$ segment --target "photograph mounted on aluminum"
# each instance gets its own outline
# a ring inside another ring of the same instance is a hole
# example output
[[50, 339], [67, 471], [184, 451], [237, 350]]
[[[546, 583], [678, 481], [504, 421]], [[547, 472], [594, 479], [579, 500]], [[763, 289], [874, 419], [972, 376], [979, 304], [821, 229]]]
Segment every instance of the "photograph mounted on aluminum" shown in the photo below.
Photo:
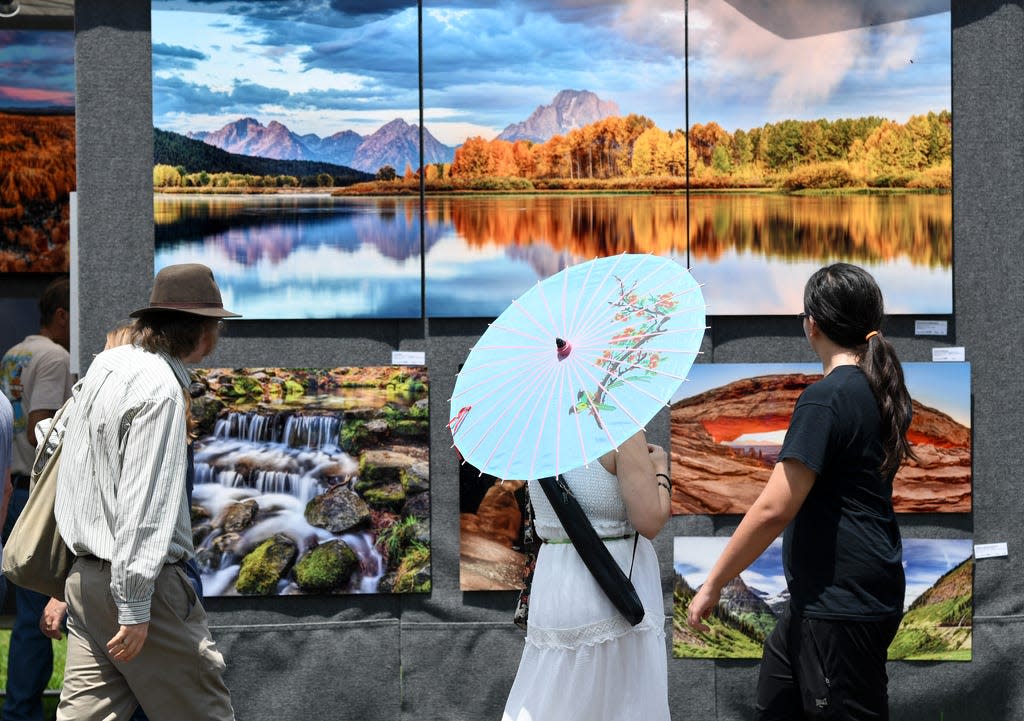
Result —
[[[728, 537], [675, 537], [673, 560], [675, 579], [673, 598], [673, 658], [760, 659], [764, 643], [789, 601], [783, 567], [782, 540], [778, 539], [738, 577], [725, 586], [719, 604], [706, 624], [712, 629], [706, 633], [691, 628], [686, 621], [688, 605], [728, 542]], [[973, 545], [970, 539], [913, 539], [903, 538], [903, 554], [906, 583], [903, 619], [888, 652], [889, 660], [920, 661], [970, 661], [972, 656], [973, 586]]]
[[487, 474], [481, 474], [473, 465], [462, 463], [459, 472], [460, 494], [460, 590], [467, 591], [517, 590], [523, 588], [527, 561], [524, 533], [527, 516], [527, 487], [524, 481], [502, 480]]
[[[360, 318], [418, 318], [422, 314], [420, 212], [414, 169], [419, 166], [419, 103], [417, 2], [384, 2], [371, 9], [344, 10], [344, 3], [319, 4], [315, 11], [305, 2], [248, 3], [220, 0], [198, 3], [181, 0], [154, 0], [152, 4], [154, 155], [155, 270], [174, 263], [202, 262], [214, 270], [226, 304], [249, 319]], [[360, 191], [360, 184], [381, 179]]]
[[685, 91], [683, 6], [667, 12], [655, 0], [638, 0], [628, 3], [507, 0], [476, 2], [423, 0], [423, 113], [430, 132], [425, 143], [426, 307], [429, 316], [496, 316], [515, 298], [542, 279], [583, 260], [623, 253], [685, 254]]
[[[821, 378], [821, 365], [814, 363], [788, 364], [695, 364], [671, 401], [670, 448], [673, 483], [672, 514], [743, 514], [760, 493], [774, 466], [799, 395], [807, 386]], [[898, 471], [893, 484], [893, 500], [896, 513], [964, 513], [972, 509], [970, 363], [903, 363], [905, 381], [913, 402], [913, 419], [907, 435], [919, 460], [906, 462]]]
[[194, 445], [193, 536], [206, 596], [429, 592], [431, 585], [430, 558], [428, 376], [423, 367], [386, 366], [321, 369], [254, 368], [250, 369], [211, 368], [194, 370], [192, 410]]
[[69, 271], [70, 195], [76, 185], [74, 33], [70, 31], [0, 30], [0, 169], [0, 273], [21, 272], [57, 273]]
[[952, 313], [951, 16], [949, 0], [819, 3], [755, 3], [748, 0], [691, 0], [688, 5], [689, 49], [690, 213], [689, 264], [705, 284], [711, 315], [782, 315], [802, 311], [802, 279], [829, 262], [846, 261], [865, 267], [879, 282], [889, 314]]

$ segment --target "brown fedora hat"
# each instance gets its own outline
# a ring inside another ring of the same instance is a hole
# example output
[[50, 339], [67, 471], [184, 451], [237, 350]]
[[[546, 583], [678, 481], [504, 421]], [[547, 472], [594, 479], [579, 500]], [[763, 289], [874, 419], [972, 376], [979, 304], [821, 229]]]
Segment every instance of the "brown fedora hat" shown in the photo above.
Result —
[[240, 315], [224, 309], [220, 292], [210, 268], [202, 264], [194, 263], [168, 265], [159, 271], [155, 278], [149, 306], [131, 312], [130, 317], [137, 317], [147, 312], [168, 311], [177, 311], [201, 316], [221, 318], [240, 317]]

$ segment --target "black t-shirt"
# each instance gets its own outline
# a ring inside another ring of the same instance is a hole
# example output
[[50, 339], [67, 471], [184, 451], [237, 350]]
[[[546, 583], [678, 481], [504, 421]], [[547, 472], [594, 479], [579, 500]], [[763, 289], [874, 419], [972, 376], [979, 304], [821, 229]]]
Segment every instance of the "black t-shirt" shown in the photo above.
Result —
[[878, 405], [863, 373], [857, 366], [839, 366], [819, 381], [806, 388], [798, 400], [778, 459], [797, 459], [818, 475], [798, 514], [785, 530], [783, 547], [784, 567], [794, 612], [814, 618], [871, 620], [887, 618], [903, 612], [905, 583], [901, 539], [892, 503], [892, 478], [883, 478], [879, 469], [883, 456]]

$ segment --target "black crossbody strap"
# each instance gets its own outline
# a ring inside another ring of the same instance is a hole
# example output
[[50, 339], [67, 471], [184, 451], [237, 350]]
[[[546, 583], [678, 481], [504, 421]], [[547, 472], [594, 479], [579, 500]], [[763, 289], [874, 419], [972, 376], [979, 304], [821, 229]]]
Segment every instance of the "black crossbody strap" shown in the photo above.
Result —
[[[606, 596], [632, 626], [643, 621], [645, 610], [631, 581], [615, 561], [563, 478], [559, 476], [539, 479], [539, 483], [567, 535], [581, 558]], [[634, 539], [634, 560], [638, 539]]]
[[634, 544], [629, 573], [627, 577], [631, 582], [631, 575], [633, 567], [635, 560], [636, 551], [638, 543], [639, 536], [638, 532], [634, 532]]

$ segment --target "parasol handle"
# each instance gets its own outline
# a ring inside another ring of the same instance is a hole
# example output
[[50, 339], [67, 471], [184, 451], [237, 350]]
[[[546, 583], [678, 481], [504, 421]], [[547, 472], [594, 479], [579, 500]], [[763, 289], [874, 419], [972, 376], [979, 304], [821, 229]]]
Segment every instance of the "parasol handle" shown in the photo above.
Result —
[[563, 339], [559, 338], [555, 338], [558, 359], [563, 360], [569, 356], [572, 350], [571, 344]]

